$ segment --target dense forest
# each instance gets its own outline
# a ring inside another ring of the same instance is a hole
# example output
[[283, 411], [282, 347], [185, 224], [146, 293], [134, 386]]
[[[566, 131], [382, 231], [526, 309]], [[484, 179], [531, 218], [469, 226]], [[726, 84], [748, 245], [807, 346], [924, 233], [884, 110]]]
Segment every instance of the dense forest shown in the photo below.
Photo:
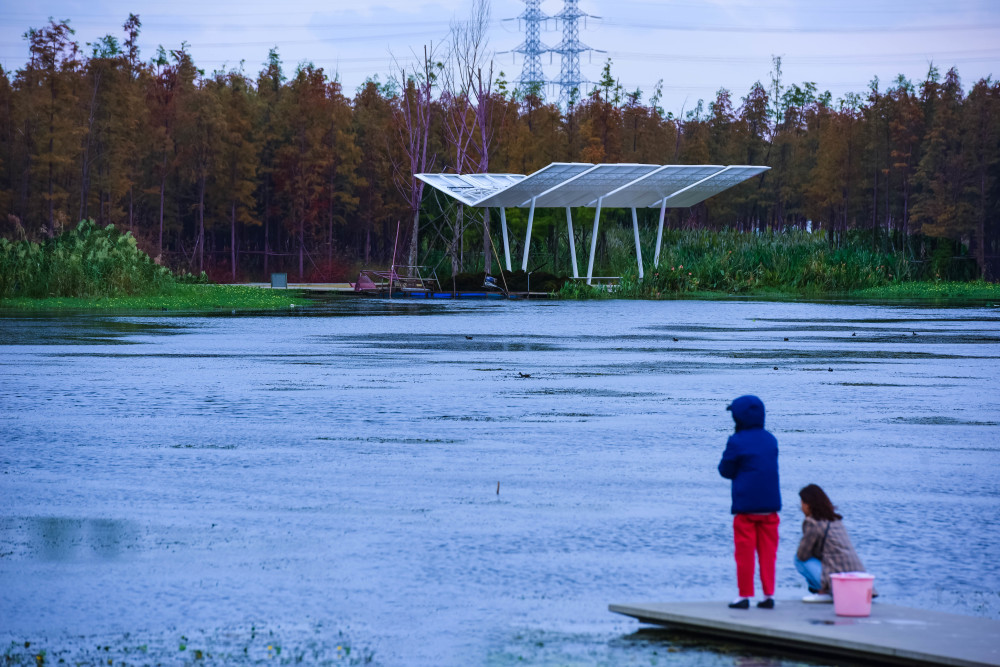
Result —
[[[832, 244], [856, 229], [873, 245], [907, 247], [913, 262], [926, 261], [924, 239], [948, 238], [956, 254], [967, 253], [978, 276], [996, 279], [1000, 225], [1000, 85], [987, 77], [964, 89], [957, 71], [930, 67], [924, 81], [872, 82], [867, 90], [835, 100], [812, 83], [786, 84], [777, 58], [769, 80], [752, 84], [742, 98], [725, 89], [675, 116], [659, 107], [660, 92], [623, 91], [607, 62], [600, 81], [563, 110], [545, 99], [542, 89], [516, 90], [494, 66], [485, 42], [485, 21], [456, 24], [447, 47], [427, 50], [410, 65], [372, 78], [351, 94], [334, 77], [306, 62], [287, 72], [275, 50], [257, 74], [241, 68], [207, 74], [198, 68], [185, 46], [144, 59], [137, 46], [142, 22], [131, 14], [120, 38], [109, 35], [81, 50], [69, 22], [55, 21], [26, 33], [31, 58], [17, 72], [0, 71], [0, 235], [12, 240], [49, 238], [84, 219], [130, 231], [158, 263], [228, 281], [258, 279], [275, 270], [303, 279], [344, 279], [359, 266], [404, 262], [436, 263], [452, 273], [495, 267], [500, 227], [481, 211], [465, 211], [422, 187], [411, 175], [422, 171], [530, 173], [554, 161], [769, 165], [770, 172], [695, 207], [669, 212], [671, 229], [822, 231]], [[536, 215], [534, 243], [557, 271], [567, 268], [564, 212], [550, 211]], [[629, 221], [624, 212], [610, 211], [602, 235]], [[508, 212], [513, 231], [524, 230], [523, 211]], [[584, 252], [587, 229], [575, 239]]]

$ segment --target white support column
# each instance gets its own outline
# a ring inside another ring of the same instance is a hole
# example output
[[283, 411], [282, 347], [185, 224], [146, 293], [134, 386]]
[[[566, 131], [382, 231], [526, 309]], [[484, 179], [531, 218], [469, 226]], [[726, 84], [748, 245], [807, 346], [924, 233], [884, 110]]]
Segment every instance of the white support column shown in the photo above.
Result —
[[664, 198], [661, 204], [659, 216], [659, 220], [654, 259], [654, 268], [658, 268], [664, 223], [666, 204], [666, 198]]
[[524, 250], [523, 254], [522, 269], [523, 271], [527, 271], [528, 260], [529, 256], [530, 241], [532, 230], [536, 199], [532, 198], [530, 206]]
[[593, 273], [593, 269], [596, 250], [599, 219], [603, 200], [603, 196], [598, 198], [595, 214], [589, 259], [586, 284], [591, 285]]
[[638, 225], [636, 208], [633, 206], [631, 210], [632, 216], [634, 237], [636, 254], [638, 269], [639, 279], [642, 280], [644, 276], [643, 269], [643, 265], [640, 244], [639, 230]]
[[570, 207], [566, 207], [566, 215], [568, 231], [568, 236], [573, 272], [573, 278], [579, 278], [577, 259], [575, 249], [575, 241], [572, 218]]
[[510, 251], [509, 246], [507, 226], [504, 207], [500, 207], [501, 222], [506, 270], [511, 271]]

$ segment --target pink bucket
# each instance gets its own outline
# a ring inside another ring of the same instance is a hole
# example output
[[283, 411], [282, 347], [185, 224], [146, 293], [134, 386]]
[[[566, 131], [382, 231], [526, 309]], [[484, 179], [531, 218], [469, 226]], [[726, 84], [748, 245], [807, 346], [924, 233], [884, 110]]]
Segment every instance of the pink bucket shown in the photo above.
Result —
[[834, 604], [834, 611], [837, 616], [864, 617], [870, 616], [871, 611], [874, 576], [863, 572], [848, 572], [831, 575]]

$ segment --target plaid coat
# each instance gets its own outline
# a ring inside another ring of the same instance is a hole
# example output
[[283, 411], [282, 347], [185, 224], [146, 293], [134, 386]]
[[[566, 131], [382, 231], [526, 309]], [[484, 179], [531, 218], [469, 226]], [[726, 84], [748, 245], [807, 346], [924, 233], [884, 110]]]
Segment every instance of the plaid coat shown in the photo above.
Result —
[[822, 592], [829, 593], [831, 589], [830, 575], [845, 572], [864, 572], [865, 568], [854, 548], [841, 520], [827, 521], [806, 517], [803, 522], [803, 534], [797, 550], [797, 558], [804, 561], [814, 557], [822, 561]]

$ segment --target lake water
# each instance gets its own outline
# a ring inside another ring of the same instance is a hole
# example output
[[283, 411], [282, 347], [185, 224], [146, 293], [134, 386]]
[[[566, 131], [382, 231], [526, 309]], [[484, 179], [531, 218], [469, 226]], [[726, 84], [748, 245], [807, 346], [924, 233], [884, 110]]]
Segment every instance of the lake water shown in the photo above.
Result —
[[316, 308], [277, 314], [4, 316], [0, 321], [0, 643], [9, 660], [33, 664], [35, 650], [68, 662], [339, 662], [393, 665], [625, 664], [740, 665], [783, 664], [783, 659], [663, 632], [640, 632], [637, 622], [606, 611], [611, 602], [719, 599], [735, 597], [728, 484], [715, 469], [733, 422], [724, 408], [737, 394], [756, 393], [767, 403], [769, 429], [779, 438], [783, 499], [777, 598], [794, 599], [806, 592], [791, 563], [800, 530], [797, 490], [810, 481], [825, 486], [886, 602], [1000, 619], [1000, 310], [741, 301], [413, 303], [343, 299]]

